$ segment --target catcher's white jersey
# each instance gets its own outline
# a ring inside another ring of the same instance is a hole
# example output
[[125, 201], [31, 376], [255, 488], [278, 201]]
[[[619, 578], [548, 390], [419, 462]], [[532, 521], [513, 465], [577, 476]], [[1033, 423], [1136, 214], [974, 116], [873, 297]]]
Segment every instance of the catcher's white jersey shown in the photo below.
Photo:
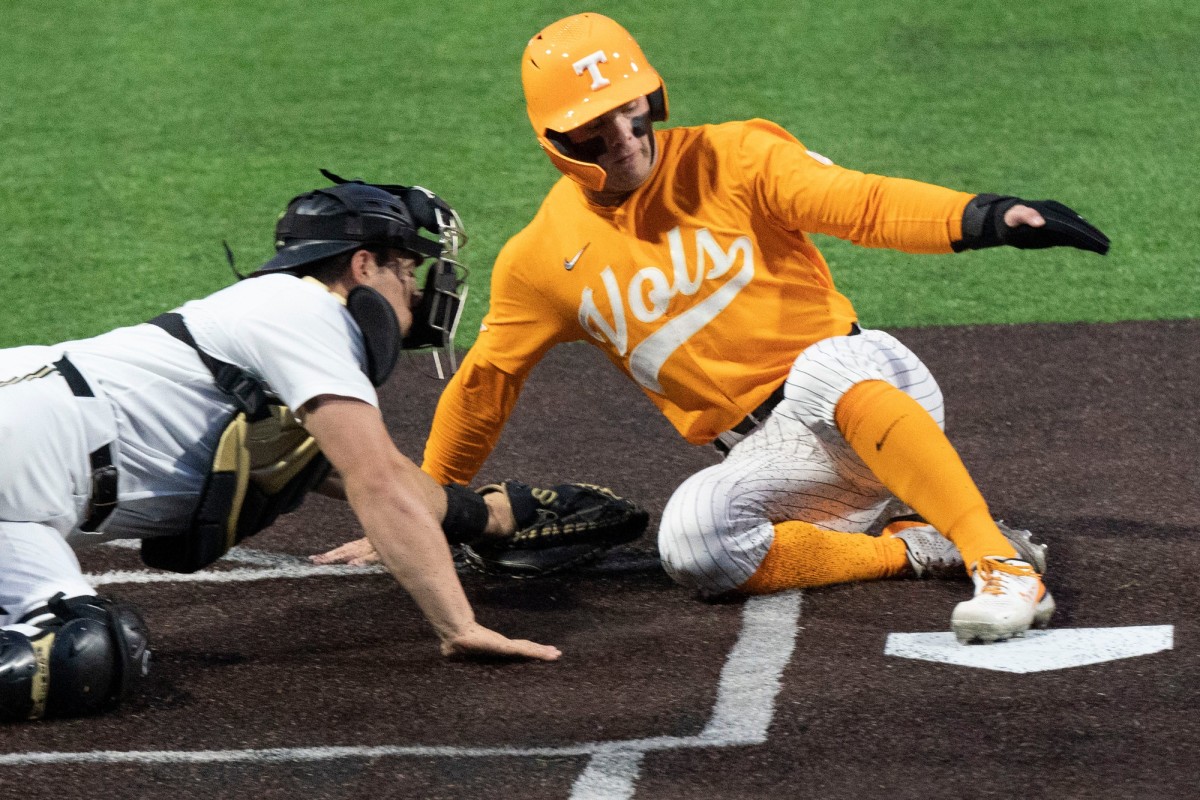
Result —
[[[193, 350], [154, 325], [139, 325], [60, 345], [0, 349], [0, 504], [0, 608], [0, 624], [20, 616], [19, 610], [64, 590], [70, 596], [89, 593], [68, 546], [114, 538], [140, 538], [178, 531], [188, 524], [212, 458], [213, 448], [234, 407]], [[321, 285], [280, 274], [249, 279], [178, 309], [201, 348], [213, 356], [246, 369], [293, 409], [322, 393], [354, 398], [378, 406], [376, 391], [364, 373], [365, 353], [360, 332], [342, 303]], [[118, 508], [93, 534], [79, 530], [91, 491], [89, 453], [110, 443], [118, 471]], [[75, 397], [60, 374], [49, 367], [65, 354], [83, 376], [96, 397]]]
[[944, 423], [942, 392], [928, 369], [909, 349], [884, 331], [865, 330], [859, 335], [828, 338], [807, 348], [795, 361], [785, 384], [785, 397], [764, 424], [732, 448], [725, 460], [688, 478], [673, 495], [663, 513], [659, 535], [659, 550], [665, 569], [678, 582], [712, 595], [735, 589], [752, 577], [774, 541], [774, 524], [792, 520], [808, 522], [830, 531], [864, 532], [884, 510], [892, 496], [855, 453], [834, 424], [834, 410], [840, 397], [860, 380], [885, 380], [915, 398], [942, 427]]

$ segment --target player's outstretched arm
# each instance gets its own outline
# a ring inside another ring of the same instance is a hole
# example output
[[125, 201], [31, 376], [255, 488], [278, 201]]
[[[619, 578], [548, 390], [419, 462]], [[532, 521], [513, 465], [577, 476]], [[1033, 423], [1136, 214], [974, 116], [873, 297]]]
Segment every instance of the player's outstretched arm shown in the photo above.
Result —
[[451, 553], [439, 521], [445, 510], [445, 491], [395, 448], [377, 409], [359, 400], [325, 396], [304, 405], [304, 425], [341, 476], [349, 502], [380, 560], [416, 603], [437, 634], [443, 655], [492, 658], [527, 658], [551, 661], [562, 655], [557, 648], [523, 640], [511, 640], [478, 624], [456, 573]]
[[951, 246], [957, 251], [1007, 245], [1022, 249], [1038, 249], [1059, 246], [1067, 246], [1090, 251], [1103, 255], [1109, 251], [1110, 241], [1106, 235], [1068, 206], [1053, 200], [1028, 201], [1014, 197], [980, 193], [967, 204], [962, 217], [962, 239]]
[[[343, 544], [324, 553], [311, 556], [309, 560], [314, 564], [321, 565], [343, 564], [353, 566], [365, 566], [380, 563], [381, 558], [368, 538], [364, 537]], [[485, 503], [488, 509], [488, 519], [484, 534], [498, 538], [511, 536], [517, 529], [511, 505], [505, 493], [497, 493], [485, 497]], [[439, 509], [444, 510], [444, 505], [439, 505]]]

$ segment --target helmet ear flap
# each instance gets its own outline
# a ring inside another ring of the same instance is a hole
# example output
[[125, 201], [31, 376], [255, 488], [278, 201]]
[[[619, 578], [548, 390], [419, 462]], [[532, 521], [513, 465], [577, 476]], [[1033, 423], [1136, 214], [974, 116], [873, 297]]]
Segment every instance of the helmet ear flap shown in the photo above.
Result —
[[587, 189], [598, 191], [602, 190], [607, 179], [607, 172], [596, 163], [577, 160], [563, 152], [546, 134], [538, 137], [539, 144], [557, 169]]
[[668, 116], [668, 110], [665, 83], [656, 90], [646, 96], [650, 106], [650, 112], [651, 120], [657, 122], [661, 122], [666, 120]]
[[573, 142], [567, 134], [549, 130], [544, 133], [546, 137], [561, 154], [576, 161], [588, 162], [593, 163], [608, 150], [602, 137], [596, 136], [579, 143]]

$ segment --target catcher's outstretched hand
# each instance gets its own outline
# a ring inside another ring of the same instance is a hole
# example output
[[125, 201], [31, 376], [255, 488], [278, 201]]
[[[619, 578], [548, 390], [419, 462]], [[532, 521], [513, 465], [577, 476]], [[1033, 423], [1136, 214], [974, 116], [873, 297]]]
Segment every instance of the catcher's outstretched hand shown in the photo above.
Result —
[[351, 541], [324, 553], [308, 557], [310, 562], [317, 565], [323, 565], [344, 564], [352, 566], [364, 566], [381, 563], [380, 556], [366, 537]]
[[474, 623], [469, 629], [457, 635], [443, 640], [441, 644], [441, 654], [447, 658], [488, 660], [492, 659], [515, 660], [525, 659], [547, 661], [556, 661], [563, 655], [558, 648], [529, 641], [509, 639], [501, 634]]

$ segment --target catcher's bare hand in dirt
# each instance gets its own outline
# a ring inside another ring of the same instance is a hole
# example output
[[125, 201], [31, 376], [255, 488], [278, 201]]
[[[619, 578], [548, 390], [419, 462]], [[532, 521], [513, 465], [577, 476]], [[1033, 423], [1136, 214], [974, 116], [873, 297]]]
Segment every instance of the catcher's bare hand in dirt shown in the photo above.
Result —
[[364, 566], [379, 563], [380, 559], [378, 554], [367, 538], [363, 537], [346, 543], [324, 553], [310, 556], [310, 561], [316, 565], [344, 564], [355, 566]]
[[501, 634], [476, 624], [459, 634], [441, 639], [441, 654], [448, 658], [478, 659], [482, 658], [509, 659], [530, 659], [546, 661], [557, 661], [561, 656], [561, 651], [556, 647], [538, 644], [528, 640], [509, 639]]

